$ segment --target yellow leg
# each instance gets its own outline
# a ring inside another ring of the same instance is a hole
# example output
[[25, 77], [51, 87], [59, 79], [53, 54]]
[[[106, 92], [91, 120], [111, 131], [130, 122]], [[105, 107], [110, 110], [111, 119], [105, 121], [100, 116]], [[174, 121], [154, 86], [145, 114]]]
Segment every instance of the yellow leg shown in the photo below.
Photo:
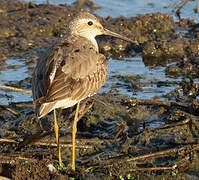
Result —
[[72, 170], [75, 171], [75, 141], [77, 129], [78, 115], [80, 102], [77, 103], [77, 104], [75, 116], [73, 124], [72, 135]]
[[61, 148], [59, 142], [59, 128], [57, 122], [56, 114], [56, 110], [54, 108], [54, 128], [56, 139], [57, 146], [58, 152], [59, 164], [62, 168], [63, 166], [61, 155]]

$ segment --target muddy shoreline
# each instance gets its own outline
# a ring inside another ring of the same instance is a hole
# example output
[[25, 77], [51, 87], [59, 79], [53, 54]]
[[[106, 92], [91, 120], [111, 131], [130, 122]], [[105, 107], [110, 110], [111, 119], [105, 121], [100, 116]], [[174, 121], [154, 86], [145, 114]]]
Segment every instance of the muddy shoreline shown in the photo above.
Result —
[[[66, 179], [70, 178], [83, 179], [183, 179], [199, 178], [199, 116], [199, 104], [198, 100], [199, 90], [199, 84], [193, 81], [199, 77], [199, 33], [197, 29], [197, 25], [193, 20], [183, 19], [176, 23], [169, 14], [155, 13], [129, 18], [122, 17], [118, 18], [109, 17], [105, 18], [99, 17], [106, 28], [124, 35], [138, 42], [137, 46], [114, 38], [102, 37], [98, 38], [100, 49], [107, 57], [119, 58], [124, 57], [142, 56], [144, 64], [149, 67], [161, 66], [165, 67], [165, 74], [173, 78], [182, 77], [182, 81], [178, 83], [178, 87], [164, 96], [167, 101], [159, 100], [158, 97], [148, 100], [133, 98], [118, 93], [114, 91], [97, 95], [83, 102], [81, 106], [86, 105], [87, 109], [82, 112], [82, 118], [78, 124], [77, 143], [77, 173], [71, 172], [71, 125], [74, 115], [74, 107], [64, 110], [59, 116], [59, 124], [61, 133], [62, 155], [65, 166], [62, 170], [58, 165], [53, 126], [53, 117], [51, 113], [40, 122], [35, 116], [33, 102], [14, 102], [7, 105], [0, 104], [0, 175], [12, 179]], [[65, 36], [67, 23], [79, 10], [76, 6], [43, 4], [40, 5], [18, 1], [13, 2], [2, 0], [0, 4], [0, 70], [8, 58], [26, 58], [26, 63], [31, 74], [40, 54], [56, 40]], [[117, 77], [129, 85], [129, 90], [141, 91], [146, 84], [159, 86], [171, 83], [162, 81], [150, 82], [139, 82], [139, 76], [133, 75]], [[31, 79], [27, 78], [15, 84], [6, 84], [21, 88], [30, 90]], [[17, 146], [24, 140], [36, 133], [36, 140], [27, 145]], [[92, 12], [95, 8], [93, 4], [87, 4]], [[185, 30], [185, 34], [178, 33], [178, 30]], [[151, 127], [151, 123], [156, 124], [158, 125]], [[10, 90], [5, 90], [9, 96]]]

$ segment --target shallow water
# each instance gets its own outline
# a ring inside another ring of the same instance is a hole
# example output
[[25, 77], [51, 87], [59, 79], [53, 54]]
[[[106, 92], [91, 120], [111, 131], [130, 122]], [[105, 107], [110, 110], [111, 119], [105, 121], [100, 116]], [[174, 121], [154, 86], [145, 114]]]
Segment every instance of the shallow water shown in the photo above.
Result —
[[[154, 0], [106, 0], [92, 0], [97, 4], [95, 5], [104, 7], [103, 9], [99, 9], [94, 12], [100, 15], [100, 16], [105, 17], [109, 16], [116, 17], [123, 16], [128, 17], [152, 13], [160, 12], [169, 14], [176, 20], [177, 20], [173, 11], [178, 4], [178, 8], [180, 4], [178, 0], [162, 0], [160, 1]], [[198, 14], [194, 13], [193, 9], [197, 7], [198, 3], [198, 1], [196, 0], [195, 1], [191, 1], [184, 6], [181, 10], [181, 17], [184, 18], [188, 18], [193, 19], [197, 22], [199, 22]], [[49, 2], [49, 3], [58, 5], [59, 4], [70, 4], [76, 1], [74, 0], [26, 0], [26, 1], [30, 2], [29, 1], [37, 3], [44, 3]], [[175, 3], [178, 2], [177, 4]]]
[[[30, 73], [29, 73], [27, 65], [25, 63], [26, 60], [24, 59], [7, 59], [6, 62], [6, 64], [1, 67], [5, 69], [5, 70], [0, 71], [0, 83], [6, 85], [15, 84], [22, 80], [27, 79], [25, 78], [31, 77]], [[27, 101], [31, 101], [32, 99], [32, 95], [28, 94], [24, 94], [13, 91], [8, 90], [0, 89], [0, 94], [4, 96], [5, 97], [0, 97], [0, 102], [7, 104], [10, 102]]]
[[[177, 87], [177, 85], [163, 85], [158, 87], [157, 84], [159, 81], [163, 81], [176, 82], [177, 80], [178, 79], [173, 79], [166, 76], [164, 72], [165, 68], [166, 67], [154, 67], [152, 68], [145, 66], [142, 60], [142, 57], [133, 57], [135, 58], [130, 58], [122, 60], [117, 60], [111, 59], [109, 60], [108, 69], [108, 77], [107, 81], [104, 86], [100, 91], [101, 92], [107, 91], [111, 89], [116, 89], [119, 93], [123, 94], [127, 94], [129, 97], [133, 97], [141, 99], [152, 99], [156, 96], [160, 96], [159, 100], [160, 99], [162, 99], [161, 97]], [[145, 83], [149, 82], [153, 82], [153, 83], [146, 85], [142, 86], [138, 86], [139, 88], [140, 89], [133, 88], [130, 82], [126, 82], [122, 79], [117, 77], [119, 76], [117, 75], [137, 75], [138, 79], [136, 81], [136, 78], [132, 78], [132, 83], [141, 82]]]

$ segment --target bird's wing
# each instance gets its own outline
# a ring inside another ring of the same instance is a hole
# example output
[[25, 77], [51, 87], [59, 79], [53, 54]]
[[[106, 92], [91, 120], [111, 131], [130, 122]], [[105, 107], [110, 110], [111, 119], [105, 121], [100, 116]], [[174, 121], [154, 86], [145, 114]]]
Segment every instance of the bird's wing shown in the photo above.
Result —
[[[72, 44], [73, 41], [64, 42], [58, 45], [53, 49], [49, 55], [42, 59], [42, 62], [38, 62], [34, 75], [33, 80], [33, 90], [37, 93], [33, 93], [34, 99], [41, 99], [41, 103], [45, 103], [54, 102], [64, 99], [69, 99], [77, 101], [81, 100], [96, 93], [101, 87], [104, 83], [106, 79], [107, 71], [107, 65], [105, 56], [101, 54], [97, 53], [92, 43], [88, 43], [88, 42], [78, 38], [75, 43]], [[42, 80], [37, 77], [43, 75]], [[79, 43], [77, 42], [79, 39]]]
[[56, 63], [57, 65], [62, 59], [62, 53], [59, 44], [56, 43], [50, 47], [40, 58], [35, 68], [32, 79], [32, 89], [34, 102], [35, 101], [43, 99], [44, 99], [47, 94], [49, 87], [53, 80], [56, 72], [57, 67]]

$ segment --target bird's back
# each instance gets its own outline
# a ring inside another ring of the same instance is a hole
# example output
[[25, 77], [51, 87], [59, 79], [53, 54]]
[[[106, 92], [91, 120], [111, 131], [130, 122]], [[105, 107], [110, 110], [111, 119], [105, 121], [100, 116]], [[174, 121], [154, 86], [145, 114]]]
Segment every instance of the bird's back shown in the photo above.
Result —
[[74, 105], [78, 102], [85, 98], [94, 94], [99, 90], [104, 83], [106, 79], [107, 71], [107, 65], [105, 56], [99, 53], [98, 52], [92, 42], [83, 37], [71, 35], [67, 38], [63, 39], [56, 43], [42, 56], [40, 58], [35, 69], [33, 76], [32, 84], [33, 98], [36, 104], [36, 109], [38, 117], [42, 117], [51, 111], [56, 108], [66, 108]]

